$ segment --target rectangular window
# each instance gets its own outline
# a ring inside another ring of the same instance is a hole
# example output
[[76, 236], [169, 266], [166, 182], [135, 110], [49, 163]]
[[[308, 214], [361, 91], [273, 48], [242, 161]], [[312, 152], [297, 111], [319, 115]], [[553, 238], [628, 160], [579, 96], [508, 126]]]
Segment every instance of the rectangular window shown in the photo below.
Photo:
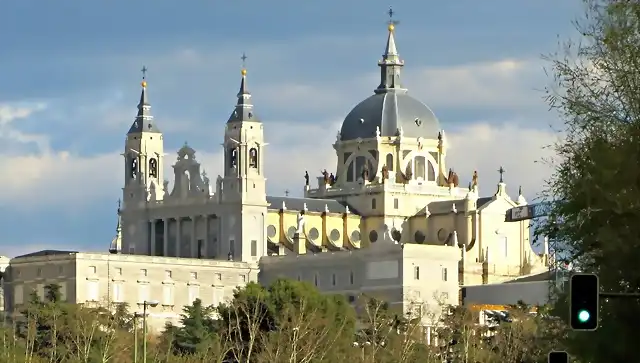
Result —
[[198, 276], [197, 272], [191, 272], [190, 274], [191, 280], [197, 280]]
[[420, 271], [419, 266], [415, 266], [414, 269], [414, 278], [415, 280], [419, 280], [420, 278]]
[[332, 285], [335, 286], [336, 286], [336, 274], [332, 274]]
[[36, 292], [38, 297], [41, 301], [44, 301], [45, 297], [45, 291], [44, 284], [37, 284], [36, 288]]
[[60, 282], [58, 284], [60, 288], [59, 293], [60, 291], [60, 297], [61, 301], [66, 301], [67, 299], [67, 282]]
[[396, 198], [394, 200], [394, 209], [399, 209], [399, 200], [400, 199]]
[[216, 273], [215, 276], [217, 281], [221, 281], [222, 279], [222, 274], [220, 273]]
[[89, 274], [96, 274], [97, 270], [96, 266], [89, 266], [88, 271]]
[[201, 288], [197, 285], [190, 285], [188, 288], [188, 292], [189, 304], [192, 304], [195, 300], [199, 298], [199, 288]]
[[235, 256], [235, 242], [234, 240], [230, 240], [229, 243], [229, 251], [234, 258]]
[[204, 241], [200, 239], [197, 242], [198, 247], [197, 248], [197, 258], [203, 258], [204, 254]]
[[314, 276], [314, 285], [317, 286], [318, 286], [318, 276], [316, 273]]
[[42, 268], [37, 268], [37, 277], [41, 277], [42, 275]]
[[150, 295], [150, 289], [148, 284], [139, 284], [138, 287], [138, 303], [142, 305], [145, 301], [149, 301]]
[[87, 290], [86, 301], [98, 301], [99, 297], [99, 288], [98, 281], [88, 281], [87, 284]]
[[442, 271], [442, 279], [443, 281], [447, 281], [448, 279], [448, 270], [447, 268], [443, 268]]
[[131, 255], [135, 254], [135, 248], [133, 247], [129, 247], [129, 254], [133, 254]]
[[115, 274], [118, 276], [122, 276], [122, 268], [119, 268], [119, 267], [115, 269]]
[[141, 269], [140, 271], [140, 275], [144, 277], [148, 276], [148, 273], [147, 269]]
[[505, 236], [500, 236], [500, 241], [504, 251], [504, 257], [508, 257], [508, 238]]
[[165, 284], [164, 286], [163, 284], [163, 296], [162, 305], [171, 306], [175, 305], [174, 304], [174, 285], [169, 284]]
[[165, 278], [168, 279], [172, 279], [172, 271], [168, 270], [166, 270], [165, 273]]
[[59, 276], [65, 275], [64, 274], [64, 266], [58, 266], [58, 272]]
[[23, 304], [24, 300], [24, 290], [23, 285], [17, 285], [15, 286], [14, 287], [14, 303], [15, 305], [19, 305]]
[[123, 297], [123, 285], [120, 283], [114, 283], [113, 288], [113, 302], [119, 303], [124, 302]]
[[240, 274], [241, 280], [244, 284], [246, 281], [246, 275], [242, 274], [241, 276]]
[[222, 303], [224, 298], [224, 289], [220, 287], [216, 287], [213, 290], [212, 306], [216, 307]]
[[251, 255], [252, 257], [256, 257], [257, 255], [257, 240], [252, 240], [251, 243]]
[[350, 279], [350, 284], [353, 285], [354, 283], [354, 274], [352, 270], [350, 273], [349, 281]]

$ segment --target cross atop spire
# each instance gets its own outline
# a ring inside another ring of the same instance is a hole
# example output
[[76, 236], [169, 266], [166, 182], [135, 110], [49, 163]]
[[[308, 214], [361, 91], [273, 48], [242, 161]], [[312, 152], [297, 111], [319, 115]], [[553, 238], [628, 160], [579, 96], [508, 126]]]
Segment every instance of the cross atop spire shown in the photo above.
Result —
[[499, 167], [498, 172], [500, 176], [499, 182], [501, 183], [505, 182], [503, 180], [503, 176], [506, 171], [501, 165], [500, 168]]
[[243, 53], [241, 58], [242, 62], [242, 65], [243, 69], [246, 68], [246, 59], [248, 58], [244, 52]]
[[388, 37], [386, 47], [381, 59], [378, 63], [382, 70], [380, 83], [378, 87], [374, 92], [377, 93], [384, 93], [394, 91], [406, 92], [406, 90], [402, 87], [400, 78], [401, 70], [405, 63], [400, 58], [397, 50], [394, 33], [395, 26], [400, 22], [394, 19], [395, 12], [390, 7], [387, 13], [389, 17], [388, 23]]
[[399, 24], [399, 21], [396, 20], [395, 21], [393, 17], [395, 13], [392, 8], [393, 7], [390, 7], [387, 13], [389, 17], [389, 21], [387, 22], [389, 26], [389, 30], [391, 31], [393, 30], [395, 26]]
[[146, 66], [143, 65], [142, 70], [141, 68], [142, 75], [142, 79], [145, 80], [146, 80], [146, 74], [148, 70]]
[[155, 124], [153, 120], [153, 116], [151, 114], [151, 106], [148, 99], [146, 75], [148, 70], [146, 66], [143, 66], [141, 70], [142, 74], [142, 80], [141, 84], [142, 88], [138, 105], [138, 112], [134, 121], [128, 133], [131, 134], [136, 133], [147, 132], [160, 133], [160, 131]]

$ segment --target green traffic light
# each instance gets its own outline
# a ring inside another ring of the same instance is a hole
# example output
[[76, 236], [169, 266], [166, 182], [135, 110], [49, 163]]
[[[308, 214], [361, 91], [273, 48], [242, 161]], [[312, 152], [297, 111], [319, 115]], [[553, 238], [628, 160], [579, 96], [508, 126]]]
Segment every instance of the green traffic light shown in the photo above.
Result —
[[583, 309], [583, 310], [578, 311], [578, 320], [582, 323], [589, 321], [590, 317], [590, 313], [586, 310]]

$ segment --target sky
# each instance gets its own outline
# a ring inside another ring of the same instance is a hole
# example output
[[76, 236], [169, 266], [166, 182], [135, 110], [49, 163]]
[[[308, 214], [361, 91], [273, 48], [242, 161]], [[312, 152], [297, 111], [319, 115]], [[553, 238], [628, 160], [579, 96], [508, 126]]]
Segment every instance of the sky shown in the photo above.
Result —
[[573, 36], [572, 20], [582, 14], [580, 0], [404, 1], [353, 0], [349, 1], [200, 1], [178, 2], [169, 0], [51, 1], [0, 1], [0, 164], [4, 176], [0, 177], [0, 255], [13, 256], [46, 248], [106, 251], [115, 233], [117, 204], [124, 178], [124, 138], [134, 118], [139, 97], [142, 65], [147, 66], [148, 93], [157, 125], [163, 130], [168, 164], [175, 162], [176, 150], [187, 141], [212, 179], [221, 172], [221, 146], [224, 124], [233, 109], [239, 85], [243, 51], [247, 55], [248, 83], [255, 109], [265, 125], [268, 189], [269, 195], [302, 195], [304, 171], [335, 170], [336, 160], [332, 144], [343, 119], [354, 105], [371, 95], [378, 82], [378, 62], [385, 47], [389, 5], [395, 10], [397, 50], [406, 63], [402, 79], [411, 94], [433, 108], [451, 144], [446, 164], [456, 170], [464, 186], [478, 169], [480, 195], [494, 194], [500, 165], [504, 167], [508, 193], [515, 199], [520, 185], [529, 201], [534, 200], [553, 170], [542, 161], [553, 155], [547, 146], [559, 138], [553, 126], [560, 122], [544, 101], [544, 89], [550, 82], [542, 55], [558, 50], [557, 41]]

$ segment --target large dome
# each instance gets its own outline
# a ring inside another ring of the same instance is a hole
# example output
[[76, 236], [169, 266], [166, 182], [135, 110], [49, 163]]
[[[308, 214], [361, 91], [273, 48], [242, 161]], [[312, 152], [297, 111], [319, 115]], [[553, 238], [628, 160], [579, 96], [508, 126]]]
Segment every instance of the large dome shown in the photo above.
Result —
[[398, 129], [402, 128], [403, 136], [414, 138], [436, 139], [440, 130], [439, 120], [428, 106], [407, 94], [405, 90], [394, 90], [389, 92], [377, 93], [364, 100], [354, 107], [344, 120], [341, 127], [341, 140], [343, 141], [376, 137], [376, 131], [379, 127], [381, 136], [396, 136]]

